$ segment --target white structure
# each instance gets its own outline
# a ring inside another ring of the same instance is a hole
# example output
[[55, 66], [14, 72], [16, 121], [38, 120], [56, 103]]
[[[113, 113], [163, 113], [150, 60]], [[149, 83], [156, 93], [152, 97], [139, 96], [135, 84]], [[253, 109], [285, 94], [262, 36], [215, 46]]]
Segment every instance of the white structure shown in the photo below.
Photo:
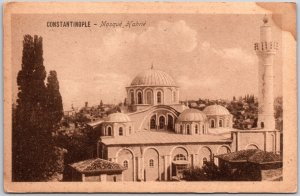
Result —
[[208, 126], [208, 123], [206, 115], [201, 111], [197, 109], [186, 109], [180, 114], [176, 122], [175, 127], [175, 132], [181, 134], [195, 135], [200, 134], [200, 135], [209, 133], [208, 132], [207, 130]]
[[150, 106], [157, 105], [172, 105], [179, 104], [179, 89], [172, 77], [166, 73], [162, 71], [153, 69], [153, 65], [150, 69], [142, 72], [137, 75], [133, 80], [130, 85], [131, 86], [126, 87], [127, 95], [127, 100], [128, 104], [137, 107], [133, 110], [138, 110], [146, 108]]
[[130, 135], [134, 133], [134, 128], [130, 119], [128, 116], [128, 115], [121, 113], [112, 113], [114, 114], [110, 114], [106, 120], [102, 123], [101, 131], [101, 135], [106, 136], [111, 136], [115, 137], [124, 136]]
[[259, 91], [258, 96], [259, 107], [258, 122], [257, 124], [259, 128], [271, 130], [275, 130], [274, 106], [273, 82], [273, 58], [276, 53], [276, 50], [278, 50], [278, 43], [272, 40], [272, 29], [268, 22], [269, 22], [266, 15], [263, 20], [264, 24], [260, 28], [260, 43], [255, 43], [254, 48], [259, 58]]
[[210, 129], [219, 128], [232, 128], [232, 116], [226, 108], [220, 105], [209, 105], [211, 106], [207, 106], [203, 111], [206, 115], [208, 119]]

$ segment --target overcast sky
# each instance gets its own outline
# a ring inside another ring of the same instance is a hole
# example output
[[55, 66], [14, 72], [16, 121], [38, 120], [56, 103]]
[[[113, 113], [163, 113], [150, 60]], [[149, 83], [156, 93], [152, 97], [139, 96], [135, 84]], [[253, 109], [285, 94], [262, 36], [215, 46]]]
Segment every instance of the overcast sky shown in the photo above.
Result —
[[[65, 110], [71, 107], [72, 102], [76, 106], [83, 106], [86, 100], [90, 105], [99, 104], [101, 98], [105, 104], [122, 101], [126, 98], [125, 87], [129, 85], [136, 75], [146, 69], [150, 69], [152, 62], [155, 69], [159, 69], [169, 73], [180, 87], [181, 100], [204, 98], [223, 98], [230, 99], [234, 96], [238, 96], [246, 94], [257, 94], [258, 59], [253, 49], [254, 42], [259, 41], [259, 28], [262, 24], [262, 15], [215, 15], [193, 14], [188, 15], [180, 14], [176, 15], [160, 14], [146, 15], [142, 14], [130, 15], [113, 14], [67, 15], [14, 15], [12, 19], [13, 28], [12, 33], [14, 79], [21, 67], [22, 47], [23, 36], [27, 34], [43, 36], [44, 49], [44, 64], [48, 74], [51, 69], [57, 71]], [[47, 21], [89, 21], [93, 24], [103, 21], [116, 22], [138, 21], [147, 23], [144, 27], [126, 28], [101, 28], [93, 26], [89, 28], [50, 28], [46, 26]], [[275, 58], [274, 68], [275, 80], [275, 96], [281, 95], [282, 88], [281, 83], [281, 52], [280, 49]], [[273, 29], [273, 38], [281, 44], [281, 30], [274, 24]], [[16, 86], [14, 92], [14, 99], [16, 95]]]

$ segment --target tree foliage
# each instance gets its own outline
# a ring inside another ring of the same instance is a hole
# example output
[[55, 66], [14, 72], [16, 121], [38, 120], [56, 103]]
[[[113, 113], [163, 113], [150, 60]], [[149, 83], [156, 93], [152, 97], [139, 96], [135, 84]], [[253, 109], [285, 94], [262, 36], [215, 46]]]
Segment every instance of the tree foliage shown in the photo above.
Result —
[[221, 180], [222, 178], [222, 176], [220, 172], [218, 167], [212, 162], [206, 162], [201, 168], [197, 167], [193, 168], [192, 167], [185, 170], [183, 172], [184, 179], [188, 181], [206, 181]]
[[55, 126], [56, 125], [59, 123], [63, 116], [63, 110], [62, 99], [61, 95], [59, 91], [59, 84], [56, 71], [50, 71], [47, 80], [47, 100], [46, 105], [47, 103], [47, 108], [49, 115], [49, 119], [51, 122], [51, 124]]
[[[49, 99], [53, 99], [52, 94], [48, 92], [45, 84], [46, 72], [43, 62], [43, 46], [42, 37], [26, 35], [24, 35], [23, 46], [22, 67], [17, 76], [18, 94], [17, 104], [14, 115], [12, 131], [12, 175], [13, 181], [46, 181], [52, 176], [59, 166], [58, 167], [57, 158], [59, 153], [54, 145], [52, 134], [53, 128], [53, 113], [59, 113], [63, 111], [49, 111]], [[48, 86], [50, 87], [52, 82], [50, 82]], [[56, 121], [60, 120], [57, 116]], [[51, 77], [48, 81], [52, 81]]]

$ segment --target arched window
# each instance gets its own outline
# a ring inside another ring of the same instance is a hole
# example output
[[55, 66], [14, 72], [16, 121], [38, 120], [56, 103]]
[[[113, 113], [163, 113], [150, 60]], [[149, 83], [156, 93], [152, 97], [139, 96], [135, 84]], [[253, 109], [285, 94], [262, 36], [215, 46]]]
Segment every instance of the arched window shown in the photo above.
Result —
[[151, 91], [147, 91], [146, 96], [146, 103], [148, 104], [152, 104], [152, 92]]
[[212, 118], [210, 121], [210, 128], [215, 128], [215, 122]]
[[206, 164], [208, 163], [206, 162], [208, 162], [206, 157], [204, 157], [203, 160], [203, 165]]
[[162, 97], [161, 92], [157, 92], [157, 103], [160, 104], [161, 104], [162, 101]]
[[126, 160], [123, 161], [123, 166], [126, 168], [128, 168], [128, 161]]
[[107, 130], [108, 130], [107, 135], [110, 136], [112, 135], [112, 128], [109, 126]]
[[131, 134], [131, 126], [129, 126], [129, 134]]
[[223, 127], [223, 120], [219, 120], [219, 127]]
[[190, 134], [190, 125], [186, 125], [187, 134]]
[[119, 129], [119, 136], [123, 136], [123, 128], [121, 126]]
[[142, 92], [138, 92], [137, 97], [138, 95], [138, 104], [142, 104]]
[[203, 124], [202, 128], [202, 132], [204, 135], [205, 130], [205, 126]]
[[155, 160], [151, 159], [149, 161], [149, 167], [154, 167], [154, 161]]
[[195, 134], [198, 134], [198, 125], [196, 123], [195, 128]]
[[183, 133], [183, 125], [180, 125], [180, 133]]
[[156, 116], [152, 116], [150, 120], [150, 129], [156, 129]]
[[130, 93], [131, 100], [131, 104], [135, 104], [134, 98], [135, 100], [134, 93], [132, 90]]
[[174, 158], [173, 160], [175, 161], [182, 160], [187, 160], [186, 156], [185, 156], [182, 154], [177, 154]]
[[165, 117], [164, 116], [160, 116], [159, 119], [159, 128], [162, 129], [164, 128], [165, 124]]

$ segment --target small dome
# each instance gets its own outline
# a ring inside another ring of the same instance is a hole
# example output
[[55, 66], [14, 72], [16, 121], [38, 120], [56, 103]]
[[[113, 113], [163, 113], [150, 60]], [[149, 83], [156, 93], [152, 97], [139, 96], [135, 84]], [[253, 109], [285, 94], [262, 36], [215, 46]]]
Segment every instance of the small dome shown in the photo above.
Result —
[[204, 113], [197, 109], [188, 109], [184, 110], [180, 115], [179, 114], [178, 121], [205, 121], [206, 119], [206, 115]]
[[207, 106], [203, 111], [206, 115], [230, 115], [229, 111], [224, 107], [220, 105], [209, 105], [211, 106]]
[[129, 122], [131, 121], [128, 115], [127, 115], [123, 113], [113, 113], [109, 115], [107, 119], [108, 122]]
[[131, 84], [131, 86], [176, 86], [176, 84], [171, 76], [166, 73], [162, 71], [153, 69], [149, 69], [137, 75], [133, 80]]

